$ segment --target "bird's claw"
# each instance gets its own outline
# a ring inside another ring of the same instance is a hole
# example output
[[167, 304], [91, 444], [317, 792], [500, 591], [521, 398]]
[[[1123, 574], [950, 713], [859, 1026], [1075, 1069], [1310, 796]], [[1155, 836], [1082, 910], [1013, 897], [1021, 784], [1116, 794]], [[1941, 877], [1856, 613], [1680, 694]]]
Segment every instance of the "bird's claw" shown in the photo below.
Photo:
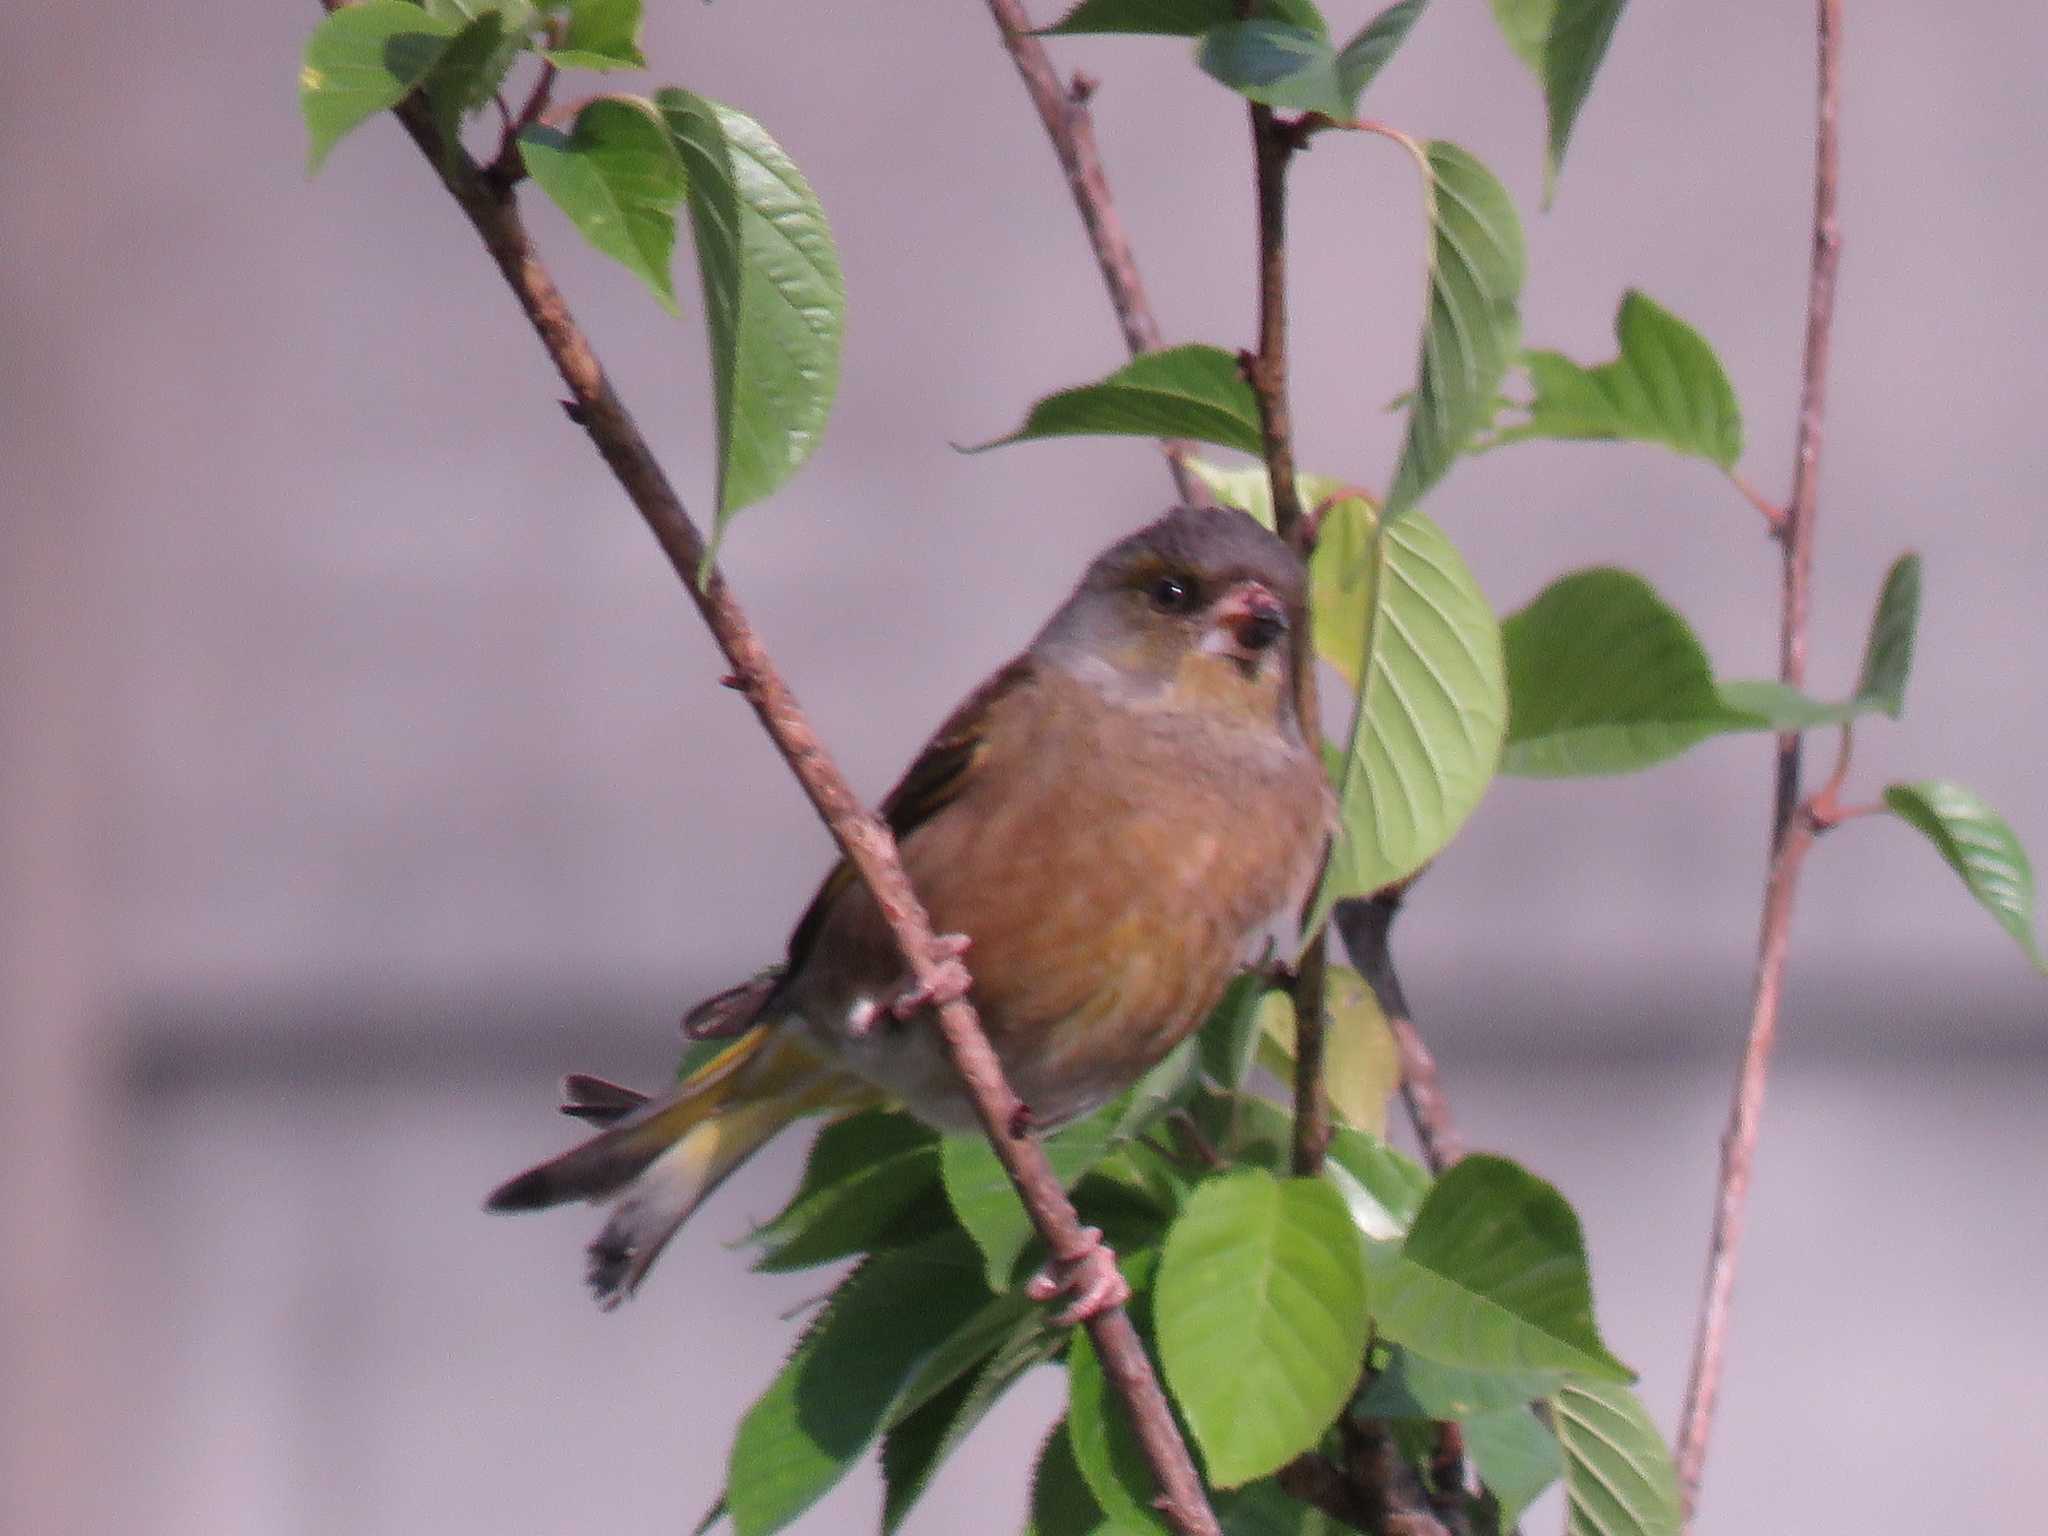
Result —
[[1079, 1253], [1048, 1262], [1025, 1286], [1027, 1296], [1035, 1302], [1047, 1302], [1062, 1296], [1073, 1296], [1073, 1301], [1052, 1320], [1057, 1327], [1079, 1326], [1108, 1311], [1123, 1305], [1131, 1298], [1131, 1288], [1118, 1269], [1114, 1252], [1103, 1240], [1100, 1228], [1088, 1227], [1081, 1234], [1084, 1246]]
[[959, 957], [966, 953], [972, 943], [967, 935], [953, 933], [936, 936], [934, 952], [939, 958], [929, 981], [908, 983], [888, 1004], [888, 1010], [897, 1020], [906, 1021], [927, 1007], [942, 1007], [966, 997], [972, 979]]

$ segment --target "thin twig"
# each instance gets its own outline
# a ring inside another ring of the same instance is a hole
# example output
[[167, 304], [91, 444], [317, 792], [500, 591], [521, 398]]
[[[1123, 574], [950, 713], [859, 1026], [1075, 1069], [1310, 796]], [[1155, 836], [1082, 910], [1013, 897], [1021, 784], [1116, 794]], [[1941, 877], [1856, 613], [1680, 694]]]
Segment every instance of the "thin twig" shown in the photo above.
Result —
[[1428, 1168], [1438, 1174], [1464, 1156], [1466, 1148], [1441, 1085], [1436, 1061], [1412, 1021], [1412, 1014], [1393, 962], [1390, 945], [1391, 927], [1405, 901], [1407, 881], [1367, 898], [1350, 898], [1336, 904], [1332, 919], [1352, 963], [1370, 987], [1396, 1045], [1401, 1069], [1401, 1093]]
[[[1131, 356], [1159, 349], [1163, 342], [1106, 179], [1087, 103], [1096, 86], [1090, 78], [1077, 74], [1070, 88], [1063, 88], [1045, 47], [1032, 31], [1032, 24], [1020, 0], [986, 0], [1004, 43], [1046, 130], [1076, 203]], [[1193, 446], [1182, 440], [1163, 440], [1161, 445], [1182, 503], [1207, 506], [1212, 498], [1188, 465]]]
[[[707, 550], [702, 538], [531, 244], [511, 195], [494, 189], [467, 154], [445, 154], [432, 118], [417, 98], [409, 98], [394, 111], [481, 237], [573, 396], [574, 414], [654, 534], [731, 666], [734, 678], [840, 848], [872, 894], [917, 984], [936, 983], [944, 958], [887, 830], [857, 800], [802, 713], [716, 565], [700, 584], [695, 578]], [[1024, 1106], [1007, 1082], [971, 1004], [961, 999], [938, 1010], [939, 1030], [982, 1124], [1051, 1255], [1062, 1261], [1082, 1257], [1090, 1249], [1075, 1212], [1036, 1142], [1010, 1132]], [[1107, 1374], [1124, 1403], [1161, 1488], [1161, 1513], [1185, 1536], [1220, 1536], [1197, 1474], [1135, 1329], [1121, 1307], [1093, 1317], [1086, 1326]]]
[[[1257, 217], [1258, 341], [1256, 350], [1241, 357], [1241, 366], [1258, 404], [1276, 533], [1306, 560], [1314, 529], [1302, 506], [1296, 476], [1288, 385], [1286, 278], [1286, 172], [1296, 147], [1288, 127], [1277, 121], [1271, 109], [1254, 103], [1248, 112], [1253, 143]], [[1308, 940], [1289, 987], [1294, 1006], [1296, 1037], [1292, 1166], [1297, 1175], [1312, 1175], [1321, 1168], [1331, 1133], [1330, 1109], [1324, 1076], [1325, 1044], [1326, 940], [1320, 928]], [[1319, 717], [1309, 635], [1294, 636], [1298, 683], [1298, 718], [1312, 725]]]
[[[1795, 733], [1778, 739], [1771, 844], [1750, 1025], [1724, 1138], [1706, 1278], [1675, 1459], [1688, 1523], [1696, 1512], [1715, 1403], [1723, 1370], [1730, 1305], [1771, 1054], [1777, 1031], [1793, 901], [1799, 873], [1815, 832], [1809, 808], [1800, 804], [1801, 740]], [[1817, 0], [1817, 136], [1812, 247], [1795, 475], [1784, 518], [1781, 596], [1781, 679], [1796, 687], [1804, 678], [1820, 453], [1823, 439], [1826, 378], [1841, 240], [1837, 209], [1843, 0]]]

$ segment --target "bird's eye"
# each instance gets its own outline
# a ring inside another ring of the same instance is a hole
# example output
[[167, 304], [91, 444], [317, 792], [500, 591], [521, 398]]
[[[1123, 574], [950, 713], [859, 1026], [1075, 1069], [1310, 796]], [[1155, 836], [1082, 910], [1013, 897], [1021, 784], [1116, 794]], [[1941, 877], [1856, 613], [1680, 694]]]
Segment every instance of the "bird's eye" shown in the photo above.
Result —
[[1155, 607], [1166, 612], [1184, 612], [1196, 605], [1196, 591], [1192, 583], [1182, 578], [1171, 575], [1162, 575], [1152, 580], [1146, 589], [1148, 597]]

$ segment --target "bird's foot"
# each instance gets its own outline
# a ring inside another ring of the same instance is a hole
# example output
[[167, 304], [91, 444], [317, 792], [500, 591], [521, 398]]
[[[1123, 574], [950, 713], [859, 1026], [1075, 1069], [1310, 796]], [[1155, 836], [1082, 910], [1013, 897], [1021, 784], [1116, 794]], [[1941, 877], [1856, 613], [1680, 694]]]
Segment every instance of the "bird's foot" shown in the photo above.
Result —
[[855, 1040], [866, 1038], [885, 1017], [905, 1022], [926, 1007], [942, 1007], [965, 996], [972, 979], [959, 958], [970, 946], [970, 938], [961, 934], [938, 934], [934, 945], [940, 961], [929, 983], [908, 982], [893, 996], [885, 999], [863, 998], [850, 1009], [846, 1022], [846, 1033]]
[[1083, 1249], [1078, 1253], [1050, 1261], [1026, 1283], [1026, 1295], [1035, 1302], [1048, 1302], [1062, 1296], [1073, 1296], [1072, 1302], [1053, 1319], [1056, 1326], [1075, 1327], [1129, 1301], [1131, 1288], [1118, 1269], [1114, 1252], [1103, 1240], [1100, 1228], [1089, 1227], [1082, 1230]]
[[972, 978], [960, 959], [972, 945], [966, 934], [952, 933], [936, 936], [934, 947], [938, 962], [930, 979], [924, 982], [911, 981], [887, 1004], [888, 1010], [897, 1020], [907, 1020], [927, 1007], [943, 1007], [966, 996]]

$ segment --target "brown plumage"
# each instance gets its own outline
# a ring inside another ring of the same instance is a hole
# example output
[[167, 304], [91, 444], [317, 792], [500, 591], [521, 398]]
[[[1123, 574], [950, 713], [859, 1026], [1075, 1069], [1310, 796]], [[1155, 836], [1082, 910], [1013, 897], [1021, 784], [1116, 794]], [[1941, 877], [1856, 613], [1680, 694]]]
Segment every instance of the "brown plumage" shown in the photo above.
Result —
[[[1105, 551], [1025, 653], [994, 674], [936, 732], [882, 806], [937, 931], [966, 935], [972, 1000], [1012, 1082], [1039, 1125], [1056, 1125], [1105, 1103], [1187, 1036], [1269, 934], [1287, 934], [1319, 862], [1331, 815], [1324, 773], [1295, 713], [1305, 585], [1301, 564], [1276, 538], [1234, 510], [1180, 508]], [[945, 1129], [971, 1126], [972, 1112], [924, 1012], [903, 1003], [904, 965], [872, 899], [842, 861], [798, 923], [783, 967], [701, 1004], [690, 1017], [698, 1032], [737, 1038], [669, 1098], [652, 1104], [594, 1079], [571, 1080], [568, 1110], [607, 1128], [581, 1146], [507, 1183], [489, 1201], [498, 1210], [621, 1196], [611, 1222], [593, 1249], [592, 1282], [608, 1305], [631, 1290], [673, 1231], [738, 1162], [794, 1117], [893, 1099]]]

